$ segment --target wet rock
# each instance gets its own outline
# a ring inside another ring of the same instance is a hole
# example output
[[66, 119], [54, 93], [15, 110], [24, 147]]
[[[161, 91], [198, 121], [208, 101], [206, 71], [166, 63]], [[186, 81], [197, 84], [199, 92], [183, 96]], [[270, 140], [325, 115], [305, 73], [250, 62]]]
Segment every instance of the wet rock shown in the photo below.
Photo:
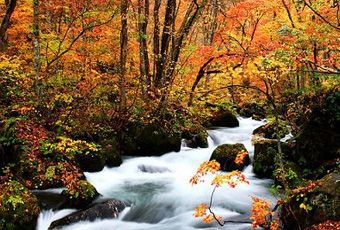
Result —
[[122, 140], [120, 144], [121, 150], [125, 155], [142, 156], [162, 155], [162, 154], [173, 151], [180, 151], [181, 143], [181, 133], [173, 130], [168, 130], [161, 126], [156, 124], [151, 124], [143, 125], [135, 123], [130, 123], [127, 127], [122, 135]]
[[52, 230], [53, 229], [58, 229], [64, 226], [76, 223], [82, 221], [93, 221], [97, 219], [108, 219], [117, 218], [120, 212], [123, 211], [126, 206], [124, 202], [114, 199], [100, 203], [96, 204], [95, 204], [89, 208], [72, 213], [62, 218], [51, 223], [51, 224], [48, 229]]
[[171, 172], [171, 170], [165, 167], [152, 166], [148, 165], [139, 165], [138, 168], [141, 172], [150, 173], [160, 173]]
[[250, 118], [250, 117], [254, 119], [255, 120], [261, 120], [265, 118], [266, 116], [266, 112], [264, 108], [260, 105], [256, 103], [246, 103], [241, 106], [237, 108], [237, 111], [240, 116]]
[[211, 126], [224, 127], [231, 127], [229, 128], [237, 127], [239, 126], [239, 122], [236, 116], [230, 111], [225, 109], [221, 109], [213, 113], [212, 117], [209, 121], [209, 123]]
[[75, 159], [79, 166], [83, 171], [92, 172], [96, 172], [101, 171], [104, 167], [106, 163], [106, 160], [104, 155], [99, 151], [87, 151], [87, 152], [75, 154]]
[[106, 159], [106, 165], [110, 167], [116, 167], [121, 165], [122, 163], [122, 159], [119, 152], [118, 148], [118, 144], [115, 138], [110, 138], [112, 139], [107, 139], [102, 141], [99, 143], [101, 146], [101, 151], [104, 156]]
[[250, 160], [249, 155], [248, 156], [247, 154], [242, 163], [239, 164], [235, 163], [236, 156], [237, 156], [239, 152], [244, 151], [248, 152], [247, 151], [244, 145], [239, 143], [237, 144], [227, 144], [221, 145], [216, 148], [212, 154], [212, 155], [209, 160], [216, 160], [219, 164], [220, 162], [221, 170], [225, 171], [242, 170], [248, 165], [250, 164]]
[[31, 192], [36, 196], [39, 201], [39, 205], [41, 209], [47, 210], [54, 209], [52, 210], [57, 210], [64, 206], [66, 202], [66, 198], [62, 195], [59, 193], [52, 192], [46, 191], [40, 191], [36, 190]]
[[188, 133], [184, 135], [182, 133], [182, 135], [185, 140], [187, 146], [191, 148], [208, 148], [208, 134], [205, 130], [195, 134], [192, 133]]
[[[275, 126], [276, 125], [272, 123], [268, 123], [266, 124], [261, 126], [257, 128], [253, 131], [253, 135], [257, 135], [268, 139], [276, 139], [277, 137], [277, 132]], [[289, 131], [287, 127], [283, 125], [280, 125], [279, 128], [279, 137], [282, 138], [289, 133]]]

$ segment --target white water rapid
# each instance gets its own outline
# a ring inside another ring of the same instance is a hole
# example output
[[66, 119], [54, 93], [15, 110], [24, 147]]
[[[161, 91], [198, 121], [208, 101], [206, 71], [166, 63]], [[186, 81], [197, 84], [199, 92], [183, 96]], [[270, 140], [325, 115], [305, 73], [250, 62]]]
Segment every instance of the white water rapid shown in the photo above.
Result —
[[[186, 230], [202, 228], [207, 229], [217, 229], [221, 228], [215, 223], [209, 224], [203, 224], [201, 220], [193, 216], [194, 208], [201, 203], [208, 203], [213, 189], [208, 179], [203, 183], [193, 186], [188, 182], [203, 161], [208, 160], [216, 146], [225, 143], [243, 143], [253, 157], [253, 148], [251, 141], [252, 131], [264, 123], [250, 119], [239, 118], [240, 127], [234, 128], [217, 128], [209, 131], [209, 148], [203, 149], [193, 149], [183, 146], [180, 152], [172, 152], [159, 157], [139, 157], [127, 158], [119, 168], [104, 168], [101, 172], [93, 173], [86, 173], [86, 177], [105, 198], [114, 198], [132, 203], [132, 207], [125, 209], [118, 219], [97, 220], [93, 222], [80, 222], [62, 229], [64, 230], [147, 230]], [[256, 178], [252, 172], [252, 166], [248, 166], [244, 172], [250, 184], [242, 184], [233, 189], [227, 186], [217, 189], [214, 196], [213, 209], [217, 214], [222, 216], [227, 220], [246, 221], [251, 208], [252, 196], [256, 196], [270, 200], [275, 200], [267, 190], [272, 181]], [[44, 210], [39, 217], [37, 230], [46, 230], [52, 221], [69, 214], [72, 210], [64, 210], [58, 211]], [[250, 229], [252, 224], [242, 223], [229, 223], [221, 229]]]

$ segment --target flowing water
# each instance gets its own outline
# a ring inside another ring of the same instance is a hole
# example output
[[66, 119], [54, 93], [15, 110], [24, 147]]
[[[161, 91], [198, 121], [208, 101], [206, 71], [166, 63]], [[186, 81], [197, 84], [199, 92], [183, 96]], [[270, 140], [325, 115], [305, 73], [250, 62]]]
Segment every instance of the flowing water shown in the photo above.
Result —
[[[217, 223], [205, 224], [199, 219], [192, 216], [196, 206], [201, 203], [208, 203], [213, 189], [208, 178], [205, 182], [191, 187], [189, 181], [203, 161], [208, 160], [216, 146], [225, 143], [244, 143], [252, 158], [254, 148], [251, 144], [251, 137], [252, 131], [264, 123], [250, 119], [239, 118], [240, 127], [234, 128], [218, 128], [209, 130], [209, 148], [203, 149], [193, 149], [183, 146], [180, 152], [171, 152], [159, 157], [134, 157], [126, 158], [121, 166], [116, 168], [105, 168], [101, 171], [96, 173], [85, 173], [86, 177], [105, 198], [114, 198], [132, 203], [131, 208], [126, 208], [118, 219], [97, 220], [93, 222], [82, 222], [63, 228], [65, 230], [109, 230], [113, 229], [132, 230], [185, 230], [202, 228], [207, 229], [218, 229]], [[270, 200], [274, 200], [267, 190], [272, 181], [256, 178], [252, 172], [252, 166], [249, 166], [243, 171], [250, 183], [238, 185], [235, 189], [225, 186], [217, 189], [214, 196], [213, 208], [216, 213], [222, 216], [227, 220], [240, 221], [240, 223], [229, 223], [222, 229], [251, 229], [251, 223], [241, 223], [248, 219], [253, 195]], [[70, 213], [75, 210], [62, 210], [58, 211], [46, 210], [39, 215], [37, 230], [46, 230], [51, 222]]]

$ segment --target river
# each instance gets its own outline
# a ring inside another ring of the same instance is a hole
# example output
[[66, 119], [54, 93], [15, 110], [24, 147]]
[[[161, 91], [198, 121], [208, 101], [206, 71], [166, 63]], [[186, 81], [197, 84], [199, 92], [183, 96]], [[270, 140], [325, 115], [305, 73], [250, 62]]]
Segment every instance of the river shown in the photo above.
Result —
[[[63, 230], [111, 230], [115, 229], [130, 230], [173, 230], [208, 229], [218, 229], [217, 223], [206, 224], [192, 215], [196, 206], [201, 203], [208, 203], [213, 189], [208, 179], [203, 183], [193, 186], [188, 182], [201, 163], [210, 158], [211, 154], [217, 145], [228, 143], [243, 143], [248, 150], [252, 159], [254, 149], [251, 143], [251, 135], [253, 130], [263, 124], [263, 122], [239, 117], [240, 126], [236, 128], [218, 128], [209, 130], [209, 148], [201, 149], [190, 149], [183, 144], [180, 152], [171, 152], [159, 157], [126, 157], [120, 167], [112, 168], [104, 168], [101, 172], [91, 173], [85, 173], [86, 177], [105, 198], [114, 198], [129, 202], [132, 206], [125, 209], [118, 219], [97, 220], [93, 222], [82, 222], [69, 226], [64, 227]], [[227, 186], [216, 189], [213, 206], [214, 211], [225, 219], [243, 222], [248, 218], [251, 207], [252, 195], [274, 201], [274, 197], [268, 192], [268, 188], [271, 184], [272, 180], [260, 179], [256, 178], [252, 171], [252, 166], [248, 166], [243, 171], [250, 183], [238, 185], [235, 189]], [[52, 221], [62, 217], [75, 210], [61, 210], [57, 211], [45, 210], [39, 215], [37, 230], [46, 230]], [[222, 229], [251, 229], [251, 223], [229, 223]]]

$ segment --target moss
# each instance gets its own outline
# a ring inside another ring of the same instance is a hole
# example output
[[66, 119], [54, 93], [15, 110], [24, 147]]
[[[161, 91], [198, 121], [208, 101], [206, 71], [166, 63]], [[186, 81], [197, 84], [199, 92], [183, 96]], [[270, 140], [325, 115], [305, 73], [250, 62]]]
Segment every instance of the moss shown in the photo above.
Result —
[[243, 164], [236, 164], [235, 161], [237, 154], [242, 151], [247, 151], [243, 144], [225, 144], [217, 147], [212, 154], [210, 160], [215, 160], [220, 163], [221, 167], [222, 170], [227, 171], [238, 170], [242, 170], [245, 166], [250, 164], [250, 160], [249, 155], [246, 156], [243, 162]]
[[207, 148], [208, 146], [208, 133], [205, 131], [203, 131], [199, 133], [196, 136], [196, 142], [197, 142], [199, 147], [203, 148]]
[[192, 148], [196, 148], [198, 147], [203, 148], [207, 148], [208, 146], [208, 134], [204, 127], [200, 124], [197, 122], [192, 122], [187, 120], [181, 124], [181, 137], [185, 140], [188, 147]]
[[0, 185], [0, 229], [35, 229], [36, 220], [39, 214], [39, 207], [37, 198], [27, 189], [21, 184], [16, 181], [10, 181]]
[[78, 181], [72, 184], [65, 190], [61, 193], [65, 196], [67, 200], [67, 204], [69, 207], [82, 208], [88, 206], [99, 194], [93, 185], [87, 181], [83, 180]]
[[121, 147], [123, 153], [127, 155], [160, 155], [172, 151], [179, 151], [181, 146], [181, 136], [180, 132], [163, 127], [160, 125], [155, 123], [151, 124], [143, 124], [136, 122], [129, 122], [121, 136], [120, 148]]
[[118, 144], [115, 138], [110, 138], [112, 139], [107, 139], [100, 142], [100, 144], [102, 147], [101, 151], [106, 160], [106, 164], [111, 167], [115, 167], [121, 165], [122, 161], [118, 148]]
[[275, 167], [275, 157], [277, 150], [276, 152], [275, 146], [276, 148], [276, 143], [272, 144], [272, 143], [267, 142], [265, 143], [256, 143], [255, 146], [254, 156], [253, 163], [253, 170], [256, 175], [262, 178], [264, 177], [269, 178], [273, 178], [273, 174]]
[[283, 122], [280, 123], [278, 127], [279, 131], [277, 133], [275, 125], [273, 122], [270, 122], [255, 129], [253, 132], [254, 136], [256, 134], [265, 138], [272, 139], [276, 139], [278, 134], [280, 138], [282, 138], [289, 133], [289, 129], [287, 128], [287, 124]]

